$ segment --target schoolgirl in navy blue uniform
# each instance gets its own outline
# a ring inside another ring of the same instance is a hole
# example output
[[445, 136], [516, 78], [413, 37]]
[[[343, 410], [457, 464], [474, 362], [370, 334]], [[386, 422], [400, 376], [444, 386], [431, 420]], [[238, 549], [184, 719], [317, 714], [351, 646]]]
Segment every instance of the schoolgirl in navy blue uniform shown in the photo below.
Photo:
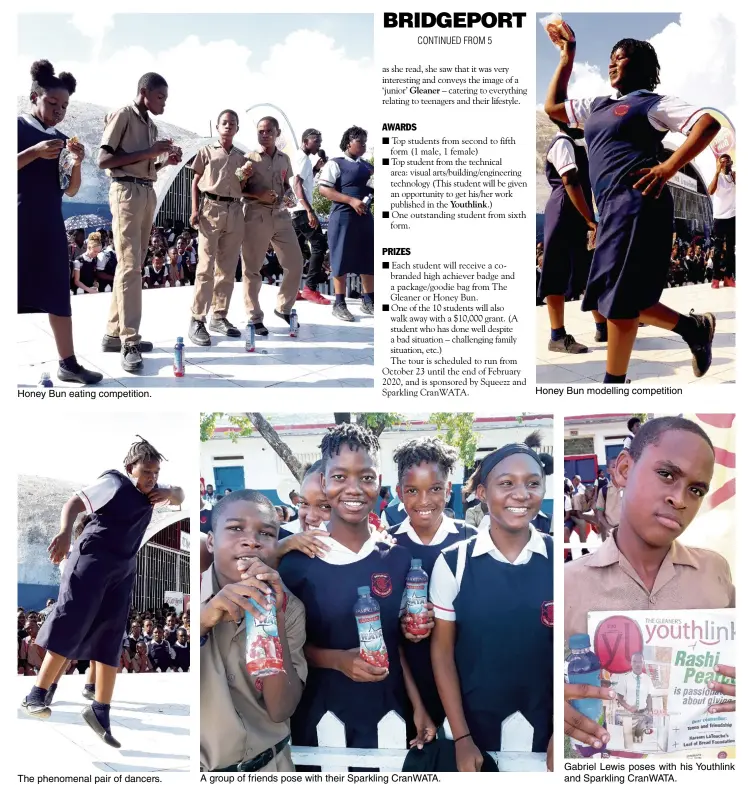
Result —
[[136, 554], [152, 516], [154, 506], [162, 503], [181, 504], [184, 498], [182, 488], [161, 486], [157, 482], [163, 456], [150, 444], [142, 439], [132, 445], [124, 461], [125, 474], [115, 470], [108, 470], [90, 487], [78, 492], [63, 506], [60, 531], [49, 544], [50, 559], [54, 565], [63, 560], [70, 547], [73, 524], [78, 514], [84, 511], [92, 517], [74, 546], [63, 572], [58, 600], [40, 632], [37, 641], [47, 652], [35, 684], [22, 704], [31, 717], [48, 718], [52, 713], [46, 702], [48, 690], [67, 659], [86, 659], [96, 662], [95, 700], [82, 711], [86, 723], [110, 746], [121, 747], [110, 731], [109, 710], [122, 648], [122, 634], [128, 618], [136, 565]]
[[[395, 450], [393, 458], [398, 467], [397, 493], [407, 513], [406, 519], [389, 530], [398, 545], [408, 550], [413, 559], [421, 559], [421, 567], [430, 578], [436, 561], [443, 550], [474, 535], [476, 531], [462, 522], [454, 520], [444, 514], [451, 492], [450, 474], [458, 458], [457, 451], [437, 438], [423, 437], [409, 440]], [[430, 637], [419, 643], [404, 643], [404, 652], [426, 710], [438, 728], [443, 722], [445, 714], [437, 689], [431, 665]], [[409, 735], [414, 732], [409, 726]]]
[[[577, 42], [561, 40], [560, 62], [549, 86], [545, 109], [551, 118], [584, 128], [590, 163], [590, 173], [599, 219], [594, 256], [582, 306], [584, 311], [597, 310], [608, 320], [608, 343], [605, 382], [624, 383], [639, 322], [674, 331], [688, 344], [692, 354], [692, 368], [697, 378], [705, 375], [711, 364], [715, 318], [711, 313], [682, 315], [660, 303], [661, 294], [667, 282], [673, 227], [673, 201], [666, 182], [707, 147], [721, 126], [708, 112], [676, 98], [653, 93], [659, 82], [659, 63], [654, 48], [647, 42], [624, 38], [613, 47], [608, 73], [615, 96], [567, 100], [567, 89]], [[659, 162], [664, 138], [668, 130], [686, 135], [686, 141], [663, 162]]]
[[363, 287], [361, 312], [368, 315], [374, 315], [374, 220], [365, 199], [373, 194], [373, 189], [368, 186], [374, 167], [362, 160], [367, 144], [367, 131], [354, 125], [344, 132], [340, 145], [345, 156], [330, 159], [323, 168], [319, 177], [320, 194], [333, 202], [328, 228], [331, 266], [335, 292], [334, 317], [353, 323], [354, 318], [346, 306], [346, 274], [360, 274]]
[[[293, 743], [304, 746], [318, 746], [316, 726], [325, 713], [331, 710], [345, 725], [347, 747], [376, 748], [378, 744], [377, 723], [392, 710], [406, 718], [406, 691], [413, 708], [418, 736], [411, 742], [420, 746], [434, 738], [436, 730], [421, 701], [406, 662], [401, 658], [401, 609], [411, 558], [406, 548], [379, 543], [369, 529], [369, 515], [379, 497], [378, 440], [367, 428], [343, 423], [327, 432], [321, 444], [325, 466], [321, 483], [330, 505], [329, 539], [324, 540], [330, 548], [323, 559], [294, 550], [284, 557], [278, 569], [285, 585], [305, 605], [307, 641], [305, 652], [310, 670], [302, 698], [291, 722]], [[372, 665], [360, 658], [357, 627], [353, 611], [360, 586], [369, 586], [381, 609], [381, 625], [389, 657], [389, 669]]]
[[534, 727], [532, 752], [547, 752], [547, 764], [552, 767], [553, 645], [553, 561], [551, 537], [538, 533], [530, 524], [539, 511], [545, 490], [545, 471], [540, 456], [526, 444], [509, 444], [490, 454], [481, 461], [467, 486], [488, 508], [491, 526], [442, 552], [434, 567], [429, 591], [436, 618], [431, 644], [432, 664], [438, 690], [454, 738], [458, 770], [465, 773], [482, 769], [483, 752], [499, 752], [502, 744], [502, 722], [517, 711]]
[[[565, 298], [576, 298], [584, 291], [590, 269], [591, 253], [588, 249], [588, 232], [594, 237], [597, 228], [592, 207], [592, 193], [589, 176], [589, 164], [586, 151], [582, 143], [583, 133], [556, 120], [559, 130], [549, 145], [545, 161], [545, 172], [551, 191], [544, 213], [544, 241], [543, 262], [536, 298], [544, 300], [548, 308], [551, 331], [548, 350], [578, 354], [587, 352], [588, 348], [566, 332], [564, 324]], [[593, 314], [597, 328], [595, 341], [605, 341], [607, 337], [605, 319], [594, 309]]]

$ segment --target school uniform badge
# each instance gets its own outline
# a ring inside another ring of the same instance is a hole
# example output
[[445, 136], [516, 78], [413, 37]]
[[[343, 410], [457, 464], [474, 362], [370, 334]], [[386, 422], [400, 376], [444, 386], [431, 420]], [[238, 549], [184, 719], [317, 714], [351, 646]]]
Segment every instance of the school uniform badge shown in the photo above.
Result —
[[550, 628], [553, 628], [554, 620], [554, 605], [553, 601], [544, 601], [541, 606], [541, 620], [542, 624]]
[[630, 109], [630, 105], [624, 104], [619, 104], [614, 107], [613, 114], [617, 116], [621, 117], [626, 115]]
[[372, 574], [371, 581], [371, 591], [377, 596], [383, 598], [389, 596], [392, 592], [392, 584], [390, 576], [385, 573], [380, 574]]

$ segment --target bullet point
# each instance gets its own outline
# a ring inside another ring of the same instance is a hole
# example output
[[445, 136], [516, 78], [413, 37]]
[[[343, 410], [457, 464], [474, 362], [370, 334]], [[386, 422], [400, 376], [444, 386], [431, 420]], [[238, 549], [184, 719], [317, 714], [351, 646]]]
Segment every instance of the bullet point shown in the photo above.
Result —
[[383, 262], [382, 264], [382, 268], [385, 269], [389, 269], [390, 267], [390, 263], [388, 262]]
[[383, 213], [382, 211], [382, 218], [387, 219], [389, 218], [389, 213], [388, 211], [384, 211]]
[[382, 143], [385, 144], [389, 144], [389, 137], [383, 137], [382, 139]]
[[382, 311], [388, 312], [389, 310], [389, 304], [383, 304], [382, 307]]
[[388, 158], [383, 158], [382, 161], [382, 165], [389, 165], [390, 163], [390, 159]]

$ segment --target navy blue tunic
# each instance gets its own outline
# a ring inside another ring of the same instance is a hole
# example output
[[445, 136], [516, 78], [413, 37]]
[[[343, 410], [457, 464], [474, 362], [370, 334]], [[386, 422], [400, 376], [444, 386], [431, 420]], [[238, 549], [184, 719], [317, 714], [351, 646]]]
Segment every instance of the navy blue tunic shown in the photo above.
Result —
[[657, 131], [647, 119], [648, 112], [663, 97], [644, 91], [636, 91], [619, 100], [603, 97], [594, 100], [584, 127], [589, 156], [592, 185], [599, 215], [596, 243], [590, 274], [582, 306], [583, 311], [597, 309], [607, 319], [632, 319], [658, 302], [667, 281], [673, 230], [673, 201], [669, 189], [665, 186], [659, 199], [644, 195], [632, 185], [639, 179], [630, 175], [636, 170], [657, 165], [665, 132]]
[[153, 642], [149, 644], [148, 654], [155, 669], [159, 669], [163, 672], [169, 670], [174, 663], [170, 654], [168, 641], [165, 640], [160, 643]]
[[[440, 700], [433, 673], [430, 654], [431, 636], [416, 643], [405, 640], [403, 645], [405, 656], [412, 673], [422, 700], [429, 715], [438, 727], [444, 721], [445, 712]], [[436, 561], [443, 550], [458, 542], [471, 537], [477, 532], [474, 528], [466, 526], [463, 522], [455, 521], [454, 523], [459, 533], [448, 533], [443, 543], [432, 545], [425, 545], [414, 542], [406, 533], [397, 536], [397, 545], [407, 549], [414, 559], [421, 559], [423, 569], [430, 578]], [[399, 525], [392, 528], [387, 532], [393, 535], [400, 529]]]
[[172, 662], [176, 669], [181, 668], [184, 672], [188, 671], [190, 664], [190, 648], [188, 642], [187, 646], [183, 647], [177, 644], [173, 644], [172, 647], [175, 653], [175, 660]]
[[[476, 536], [463, 543], [467, 546], [465, 567], [459, 591], [454, 603], [456, 619], [455, 659], [467, 725], [478, 748], [484, 751], [499, 751], [501, 747], [501, 722], [518, 710], [534, 728], [532, 751], [545, 752], [552, 733], [553, 697], [553, 634], [552, 630], [553, 576], [553, 547], [551, 537], [543, 535], [549, 557], [535, 553], [525, 565], [513, 565], [498, 561], [489, 554], [472, 557], [472, 548]], [[452, 572], [456, 573], [458, 550], [456, 545], [443, 553]]]
[[57, 603], [39, 631], [37, 642], [43, 648], [71, 659], [92, 660], [116, 667], [120, 660], [123, 631], [127, 625], [131, 596], [136, 570], [136, 555], [154, 511], [147, 496], [139, 491], [126, 475], [111, 469], [103, 475], [112, 475], [121, 482], [112, 499], [92, 514], [92, 519], [76, 542], [64, 569]]
[[[545, 174], [552, 191], [546, 204], [544, 216], [544, 242], [543, 263], [537, 293], [538, 298], [543, 299], [547, 296], [562, 295], [569, 297], [578, 297], [584, 290], [589, 273], [592, 254], [587, 249], [587, 224], [568, 196], [561, 176], [546, 156], [545, 165]], [[546, 155], [559, 139], [566, 139], [572, 144], [576, 162], [577, 179], [590, 209], [592, 209], [592, 192], [590, 184], [588, 156], [583, 146], [576, 146], [570, 136], [558, 133], [549, 145]]]
[[389, 675], [381, 682], [354, 682], [339, 671], [311, 667], [300, 703], [291, 719], [293, 743], [304, 746], [317, 746], [316, 726], [329, 709], [345, 724], [347, 747], [376, 748], [378, 743], [377, 724], [389, 712], [394, 710], [404, 718], [406, 697], [398, 649], [403, 638], [400, 627], [400, 610], [411, 559], [406, 549], [378, 543], [374, 551], [361, 560], [344, 565], [329, 564], [318, 558], [311, 559], [301, 552], [292, 551], [282, 559], [279, 569], [283, 582], [293, 594], [303, 602], [306, 612], [306, 636], [309, 644], [320, 648], [346, 650], [358, 648], [359, 642], [356, 622], [353, 611], [358, 587], [369, 586], [381, 609], [381, 622], [389, 659]]
[[[374, 273], [374, 221], [371, 211], [359, 216], [348, 204], [333, 202], [328, 225], [328, 241], [330, 249], [330, 263], [333, 276], [341, 276], [349, 273], [366, 275]], [[372, 189], [366, 185], [372, 175], [371, 167], [362, 160], [352, 161], [342, 157], [332, 159], [340, 167], [340, 175], [333, 186], [336, 191], [362, 200], [373, 193]]]
[[[50, 160], [39, 158], [18, 171], [17, 207], [18, 211], [18, 313], [49, 313], [59, 316], [71, 317], [70, 272], [67, 239], [62, 212], [63, 191], [59, 179], [59, 158]], [[35, 127], [23, 117], [18, 117], [18, 153], [42, 142], [57, 139], [67, 140], [67, 136], [58, 131], [48, 134]]]

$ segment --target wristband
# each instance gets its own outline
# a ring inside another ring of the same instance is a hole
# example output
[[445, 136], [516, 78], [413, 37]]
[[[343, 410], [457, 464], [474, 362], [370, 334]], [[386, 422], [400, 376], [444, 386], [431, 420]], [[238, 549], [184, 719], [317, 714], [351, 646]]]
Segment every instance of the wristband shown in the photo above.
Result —
[[471, 733], [468, 733], [454, 740], [455, 743], [461, 740], [471, 736]]

